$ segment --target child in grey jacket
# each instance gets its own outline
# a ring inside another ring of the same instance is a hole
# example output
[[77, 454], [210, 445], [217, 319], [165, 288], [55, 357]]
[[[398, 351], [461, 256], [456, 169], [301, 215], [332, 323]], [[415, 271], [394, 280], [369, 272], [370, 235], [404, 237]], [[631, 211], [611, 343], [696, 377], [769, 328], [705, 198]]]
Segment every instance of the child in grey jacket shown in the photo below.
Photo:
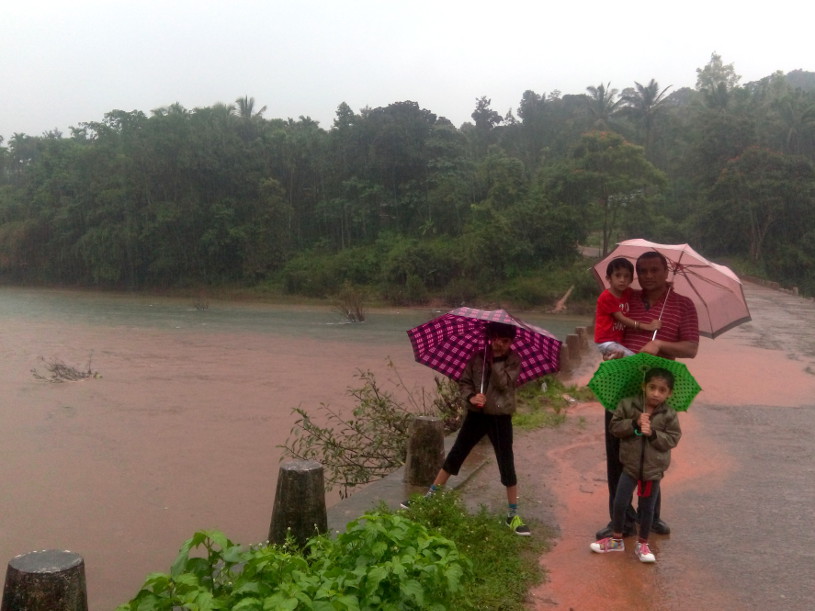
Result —
[[660, 482], [670, 463], [671, 451], [678, 444], [681, 434], [677, 413], [665, 403], [673, 391], [674, 379], [672, 372], [662, 368], [652, 368], [645, 373], [642, 395], [626, 398], [620, 401], [609, 426], [610, 433], [620, 439], [620, 461], [624, 468], [619, 480], [613, 505], [612, 536], [591, 543], [591, 550], [598, 553], [625, 551], [622, 535], [625, 512], [636, 488], [639, 495], [639, 509], [640, 519], [638, 540], [635, 546], [635, 553], [641, 562], [652, 563], [656, 559], [647, 542], [653, 520], [655, 502], [658, 495]]

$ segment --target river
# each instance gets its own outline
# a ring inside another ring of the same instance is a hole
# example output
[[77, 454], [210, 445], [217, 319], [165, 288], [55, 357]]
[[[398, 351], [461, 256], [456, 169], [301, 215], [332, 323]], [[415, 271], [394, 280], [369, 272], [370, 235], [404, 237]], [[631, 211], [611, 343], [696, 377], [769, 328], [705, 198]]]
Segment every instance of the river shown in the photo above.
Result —
[[[344, 411], [353, 407], [346, 389], [358, 385], [357, 372], [370, 369], [385, 390], [395, 390], [390, 360], [409, 389], [432, 388], [433, 372], [414, 362], [405, 330], [442, 312], [418, 309], [369, 312], [365, 323], [349, 324], [330, 307], [298, 307], [211, 301], [207, 310], [197, 310], [191, 300], [104, 293], [1, 287], [0, 292], [0, 348], [2, 355], [0, 417], [0, 560], [38, 549], [71, 549], [85, 558], [90, 609], [108, 611], [135, 595], [148, 572], [167, 571], [182, 542], [198, 529], [217, 529], [241, 544], [263, 541], [268, 533], [281, 450], [294, 422], [293, 407], [315, 410], [323, 403]], [[32, 369], [48, 376], [45, 364], [57, 360], [81, 370], [90, 366], [100, 377], [76, 382], [52, 383], [35, 378]], [[589, 321], [580, 317], [532, 315], [527, 319], [561, 337]]]

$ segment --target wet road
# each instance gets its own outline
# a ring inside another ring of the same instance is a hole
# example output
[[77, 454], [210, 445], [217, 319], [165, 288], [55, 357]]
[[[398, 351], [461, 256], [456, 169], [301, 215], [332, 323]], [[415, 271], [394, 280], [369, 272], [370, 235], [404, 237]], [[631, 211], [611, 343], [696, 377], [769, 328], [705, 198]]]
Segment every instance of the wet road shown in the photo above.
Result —
[[[802, 610], [815, 608], [815, 343], [815, 303], [755, 285], [744, 286], [753, 320], [713, 340], [703, 339], [696, 359], [685, 361], [704, 389], [688, 412], [679, 417], [684, 434], [663, 484], [663, 516], [673, 528], [671, 536], [652, 536], [651, 542], [657, 556], [656, 565], [643, 565], [628, 551], [624, 554], [598, 555], [588, 551], [594, 532], [608, 521], [601, 405], [593, 402], [570, 407], [568, 422], [558, 429], [520, 435], [516, 447], [522, 514], [536, 520], [539, 532], [553, 524], [556, 546], [540, 559], [550, 578], [531, 592], [529, 609], [657, 609], [670, 611], [779, 609]], [[467, 487], [473, 503], [482, 502], [493, 508], [502, 508], [503, 500], [496, 468], [488, 467]], [[591, 365], [576, 381], [585, 383], [595, 368]], [[625, 543], [633, 549], [634, 538]]]

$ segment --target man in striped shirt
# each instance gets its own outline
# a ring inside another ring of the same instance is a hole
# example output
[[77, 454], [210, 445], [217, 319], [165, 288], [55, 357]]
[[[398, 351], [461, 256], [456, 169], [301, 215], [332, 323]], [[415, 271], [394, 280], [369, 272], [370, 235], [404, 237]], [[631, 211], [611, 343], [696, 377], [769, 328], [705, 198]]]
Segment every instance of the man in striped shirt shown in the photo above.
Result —
[[[656, 251], [647, 251], [639, 257], [635, 266], [638, 280], [642, 290], [632, 292], [629, 303], [629, 318], [642, 323], [662, 319], [662, 328], [655, 333], [627, 327], [621, 344], [634, 352], [644, 352], [670, 359], [696, 357], [699, 341], [698, 318], [695, 307], [690, 299], [674, 292], [668, 282], [669, 269], [666, 258]], [[619, 439], [610, 434], [609, 429], [612, 412], [605, 410], [605, 432], [609, 502], [609, 515], [613, 510], [613, 503], [622, 466], [619, 460]], [[670, 534], [670, 527], [660, 518], [661, 498], [657, 498], [652, 529], [656, 534]], [[630, 505], [626, 515], [624, 534], [635, 533], [636, 514]], [[610, 525], [596, 533], [598, 540], [606, 537], [610, 531]], [[621, 353], [610, 358], [621, 358]]]

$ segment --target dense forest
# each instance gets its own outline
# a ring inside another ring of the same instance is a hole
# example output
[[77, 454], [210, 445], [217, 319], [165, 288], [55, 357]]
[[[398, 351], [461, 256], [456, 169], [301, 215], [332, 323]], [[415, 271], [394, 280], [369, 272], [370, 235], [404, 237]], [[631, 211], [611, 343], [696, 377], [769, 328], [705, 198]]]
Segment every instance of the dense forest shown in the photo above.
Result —
[[490, 295], [532, 305], [549, 302], [569, 284], [594, 292], [577, 246], [590, 243], [607, 253], [618, 240], [636, 237], [671, 243], [687, 242], [707, 257], [815, 295], [815, 73], [797, 71], [742, 85], [733, 65], [715, 55], [697, 74], [696, 87], [673, 90], [653, 79], [619, 90], [610, 83], [590, 86], [581, 95], [524, 91], [516, 108], [501, 115], [486, 96], [476, 100], [471, 121], [458, 126], [409, 100], [356, 112], [342, 102], [329, 129], [310, 119], [267, 119], [252, 97], [192, 110], [176, 104], [150, 112], [111, 110], [102, 120], [35, 137], [17, 133], [0, 145], [0, 278], [7, 282], [141, 290], [174, 287], [241, 287], [326, 298], [352, 286], [393, 304], [422, 303], [433, 297], [456, 303]]

